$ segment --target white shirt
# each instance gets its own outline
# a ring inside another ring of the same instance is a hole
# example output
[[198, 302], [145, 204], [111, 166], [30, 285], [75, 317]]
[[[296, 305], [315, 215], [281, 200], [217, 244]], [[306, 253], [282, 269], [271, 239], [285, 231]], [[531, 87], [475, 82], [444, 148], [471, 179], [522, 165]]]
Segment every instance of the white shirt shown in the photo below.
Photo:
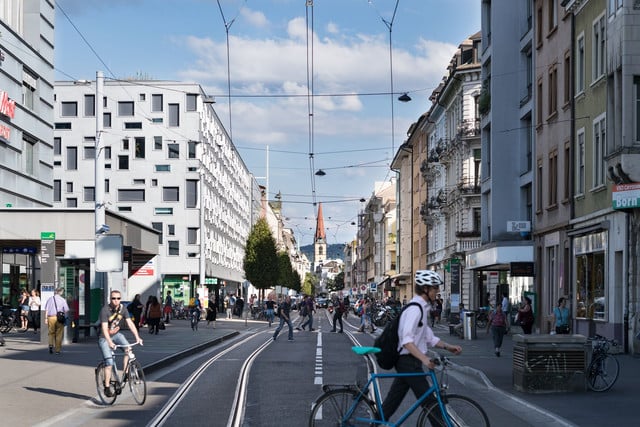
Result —
[[505, 314], [509, 312], [508, 311], [509, 301], [507, 297], [503, 297], [501, 304], [502, 306], [502, 310]]
[[[398, 330], [400, 355], [410, 354], [408, 350], [404, 348], [405, 344], [413, 342], [422, 354], [426, 354], [429, 347], [434, 347], [441, 340], [435, 336], [432, 330], [428, 325], [430, 307], [424, 299], [417, 295], [412, 298], [410, 302], [417, 302], [422, 308], [422, 320], [420, 317], [421, 313], [419, 308], [413, 305], [406, 308], [401, 314]], [[422, 326], [418, 326], [421, 319], [422, 321]]]

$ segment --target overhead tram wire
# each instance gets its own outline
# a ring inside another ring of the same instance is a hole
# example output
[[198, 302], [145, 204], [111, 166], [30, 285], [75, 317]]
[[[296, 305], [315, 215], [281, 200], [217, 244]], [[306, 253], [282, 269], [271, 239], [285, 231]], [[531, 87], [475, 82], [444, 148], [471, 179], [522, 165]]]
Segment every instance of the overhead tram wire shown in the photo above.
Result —
[[309, 170], [311, 186], [311, 191], [314, 208], [317, 202], [316, 197], [315, 167], [314, 156], [314, 101], [313, 97], [314, 81], [313, 71], [314, 67], [313, 58], [313, 30], [314, 32], [313, 21], [314, 17], [313, 10], [313, 0], [306, 0], [305, 4], [306, 36], [306, 67], [307, 89], [308, 128], [309, 151]]

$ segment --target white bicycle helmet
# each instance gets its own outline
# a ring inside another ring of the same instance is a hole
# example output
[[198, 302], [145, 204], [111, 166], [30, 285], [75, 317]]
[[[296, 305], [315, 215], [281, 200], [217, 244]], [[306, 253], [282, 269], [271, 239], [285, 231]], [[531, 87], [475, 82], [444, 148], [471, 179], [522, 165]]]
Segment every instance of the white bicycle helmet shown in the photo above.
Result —
[[443, 282], [439, 275], [435, 271], [429, 270], [417, 270], [415, 274], [415, 284], [418, 286], [440, 287], [443, 283]]

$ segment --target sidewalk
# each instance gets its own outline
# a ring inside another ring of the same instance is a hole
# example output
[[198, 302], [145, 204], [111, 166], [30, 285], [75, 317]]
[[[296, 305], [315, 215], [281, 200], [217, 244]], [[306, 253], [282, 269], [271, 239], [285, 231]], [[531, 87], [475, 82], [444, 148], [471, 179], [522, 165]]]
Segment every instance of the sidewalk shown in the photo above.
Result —
[[[4, 335], [7, 344], [0, 348], [0, 400], [3, 404], [2, 416], [4, 425], [34, 425], [69, 409], [75, 408], [78, 404], [95, 396], [94, 368], [101, 359], [96, 337], [83, 338], [77, 343], [63, 345], [61, 355], [49, 354], [47, 345], [39, 343], [39, 335], [29, 332], [13, 332]], [[217, 328], [206, 327], [206, 321], [201, 321], [197, 332], [192, 331], [187, 320], [174, 320], [162, 331], [157, 335], [151, 335], [146, 328], [141, 329], [140, 335], [144, 342], [144, 347], [135, 349], [136, 357], [142, 364], [147, 375], [184, 358], [239, 334], [245, 327], [245, 321], [239, 319], [217, 321]], [[133, 343], [133, 335], [128, 331], [124, 331], [127, 338]]]
[[610, 425], [629, 425], [631, 420], [636, 419], [635, 410], [639, 402], [638, 395], [640, 380], [640, 358], [624, 354], [615, 356], [620, 364], [620, 375], [613, 387], [608, 392], [598, 393], [592, 391], [536, 394], [519, 392], [513, 388], [513, 348], [512, 333], [518, 333], [515, 327], [511, 333], [505, 336], [500, 357], [495, 356], [491, 335], [478, 328], [476, 340], [465, 340], [449, 335], [448, 325], [436, 325], [434, 329], [437, 336], [452, 344], [460, 344], [463, 348], [463, 354], [451, 358], [458, 365], [467, 366], [462, 370], [476, 377], [478, 387], [503, 392], [499, 394], [511, 400], [514, 408], [520, 407], [520, 411], [529, 411], [523, 405], [530, 404], [561, 417], [568, 422], [563, 425], [590, 426], [601, 426], [603, 422]]

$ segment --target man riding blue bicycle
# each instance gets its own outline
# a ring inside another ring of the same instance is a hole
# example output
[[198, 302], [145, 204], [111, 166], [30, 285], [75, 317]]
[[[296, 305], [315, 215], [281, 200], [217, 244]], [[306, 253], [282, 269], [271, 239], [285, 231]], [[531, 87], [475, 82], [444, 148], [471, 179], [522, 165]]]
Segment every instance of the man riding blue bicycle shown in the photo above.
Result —
[[[399, 320], [398, 331], [400, 356], [395, 366], [397, 373], [412, 373], [423, 372], [423, 365], [432, 370], [435, 366], [435, 362], [426, 355], [429, 347], [445, 349], [456, 355], [462, 353], [462, 347], [446, 343], [435, 336], [432, 330], [428, 325], [429, 313], [433, 308], [442, 280], [435, 271], [427, 270], [417, 270], [415, 276], [415, 295], [409, 303], [419, 303], [420, 307], [412, 305], [406, 307]], [[425, 376], [407, 376], [395, 378], [383, 403], [382, 410], [385, 417], [388, 421], [401, 403], [410, 388], [417, 398], [422, 395], [431, 387]], [[428, 405], [437, 401], [436, 397], [431, 397], [424, 403]]]
[[[128, 347], [129, 343], [125, 337], [120, 331], [122, 321], [125, 321], [136, 339], [136, 343], [142, 345], [143, 342], [139, 335], [134, 323], [131, 319], [128, 310], [125, 309], [121, 303], [121, 295], [120, 291], [115, 290], [110, 292], [110, 303], [105, 305], [100, 312], [99, 318], [101, 335], [99, 339], [99, 346], [102, 352], [105, 363], [104, 374], [105, 381], [104, 388], [104, 392], [107, 397], [112, 397], [115, 392], [110, 385], [112, 371], [111, 367], [114, 363], [112, 349], [115, 349], [117, 345]], [[123, 372], [126, 372], [128, 361], [129, 348], [125, 348], [125, 354], [123, 364]]]
[[202, 305], [197, 292], [190, 302], [190, 306], [191, 324], [192, 330], [197, 330], [197, 326], [200, 319], [202, 309]]

